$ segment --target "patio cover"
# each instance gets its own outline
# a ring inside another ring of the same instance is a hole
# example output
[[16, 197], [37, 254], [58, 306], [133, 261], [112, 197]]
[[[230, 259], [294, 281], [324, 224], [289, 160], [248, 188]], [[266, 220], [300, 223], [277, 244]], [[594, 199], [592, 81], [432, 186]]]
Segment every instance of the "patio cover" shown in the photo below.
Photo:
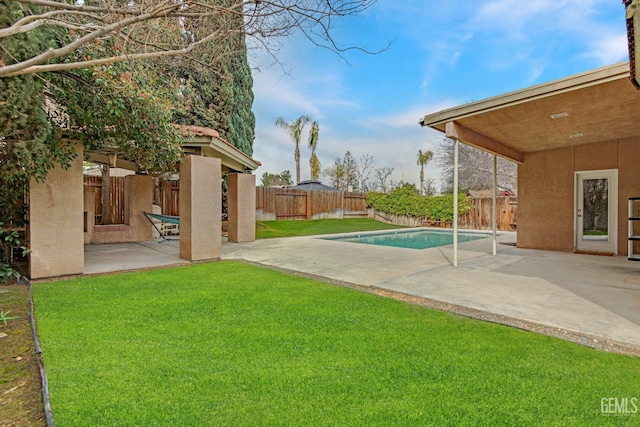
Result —
[[[240, 150], [221, 137], [219, 133], [214, 129], [203, 127], [182, 125], [181, 127], [186, 138], [182, 145], [183, 150], [186, 155], [201, 155], [221, 159], [223, 175], [232, 172], [241, 172], [252, 171], [258, 168], [262, 164]], [[98, 150], [89, 154], [89, 161], [97, 163], [108, 164], [110, 163], [109, 155], [118, 152], [117, 147], [105, 147], [104, 149]], [[135, 162], [119, 157], [117, 157], [117, 167], [138, 172], [139, 168]]]
[[243, 172], [256, 170], [262, 163], [252, 158], [222, 138], [216, 130], [210, 128], [195, 126], [182, 126], [184, 134], [191, 138], [182, 144], [183, 150], [186, 154], [195, 154], [210, 157], [220, 158], [222, 162], [222, 171], [223, 175], [230, 172]]
[[629, 63], [623, 62], [547, 83], [426, 115], [420, 120], [420, 124], [442, 132], [448, 137], [516, 162], [522, 162], [525, 153], [631, 137], [640, 135], [640, 91], [636, 90], [629, 79]]

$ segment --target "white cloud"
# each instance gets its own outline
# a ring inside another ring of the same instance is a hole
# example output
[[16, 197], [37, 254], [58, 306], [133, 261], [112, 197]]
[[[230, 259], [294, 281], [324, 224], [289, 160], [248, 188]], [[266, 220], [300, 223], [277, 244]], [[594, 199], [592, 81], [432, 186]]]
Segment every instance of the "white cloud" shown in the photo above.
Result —
[[[282, 75], [278, 75], [273, 68], [253, 74], [254, 84], [253, 88], [256, 101], [254, 105], [257, 110], [265, 109], [273, 114], [273, 119], [290, 111], [298, 111], [297, 115], [304, 114], [318, 116], [320, 112], [314, 102], [305, 93], [305, 88], [294, 80]], [[283, 111], [281, 114], [277, 111]]]
[[612, 35], [603, 39], [594, 41], [590, 46], [589, 52], [585, 55], [594, 58], [602, 66], [611, 64], [616, 62], [628, 60], [628, 45], [626, 32], [620, 34]]
[[395, 129], [402, 128], [415, 129], [418, 125], [419, 121], [426, 115], [449, 108], [453, 107], [459, 104], [459, 101], [445, 100], [433, 105], [429, 105], [413, 107], [404, 111], [399, 112], [396, 114], [387, 115], [368, 118], [362, 122], [373, 128], [388, 128]]
[[[379, 0], [369, 16], [363, 37], [376, 40], [396, 38], [396, 43], [389, 51], [378, 56], [359, 58], [351, 68], [335, 57], [326, 56], [299, 41], [285, 44], [280, 58], [290, 74], [276, 66], [254, 73], [256, 127], [255, 158], [263, 162], [257, 176], [265, 172], [278, 173], [288, 168], [295, 175], [294, 147], [288, 135], [274, 126], [273, 121], [278, 115], [291, 120], [305, 113], [320, 121], [321, 134], [318, 153], [324, 169], [349, 150], [357, 157], [364, 153], [375, 155], [378, 166], [395, 167], [394, 179], [418, 183], [419, 169], [416, 165], [417, 149], [433, 149], [443, 135], [430, 129], [420, 128], [418, 122], [424, 115], [452, 107], [471, 99], [495, 95], [565, 75], [626, 59], [625, 19], [615, 20], [616, 7], [611, 7], [611, 0], [503, 0], [438, 2]], [[308, 178], [308, 149], [302, 144], [301, 179]], [[427, 176], [436, 177], [439, 172], [432, 163], [426, 170]], [[379, 86], [386, 88], [375, 100], [371, 93], [378, 93]], [[623, 9], [621, 3], [618, 7], [622, 17]]]

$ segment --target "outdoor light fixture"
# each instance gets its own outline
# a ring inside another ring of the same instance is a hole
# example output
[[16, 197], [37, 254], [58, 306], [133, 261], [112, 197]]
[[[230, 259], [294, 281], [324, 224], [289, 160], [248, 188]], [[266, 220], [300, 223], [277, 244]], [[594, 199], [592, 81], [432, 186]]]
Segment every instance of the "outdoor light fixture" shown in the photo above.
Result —
[[571, 139], [580, 138], [584, 136], [582, 133], [578, 133], [570, 135], [570, 137]]
[[108, 153], [109, 165], [114, 168], [117, 167], [117, 153]]
[[554, 114], [553, 113], [550, 117], [555, 120], [556, 119], [563, 118], [568, 116], [568, 113], [564, 112], [560, 113]]

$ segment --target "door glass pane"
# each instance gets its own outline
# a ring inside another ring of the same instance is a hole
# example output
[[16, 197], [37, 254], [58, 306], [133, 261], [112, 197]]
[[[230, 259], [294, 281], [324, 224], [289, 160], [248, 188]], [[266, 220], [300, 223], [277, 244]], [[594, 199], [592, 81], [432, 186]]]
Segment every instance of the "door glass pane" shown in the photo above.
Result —
[[608, 216], [609, 194], [609, 182], [608, 178], [600, 178], [596, 179], [583, 179], [583, 240], [608, 240], [609, 230], [608, 231], [609, 220]]

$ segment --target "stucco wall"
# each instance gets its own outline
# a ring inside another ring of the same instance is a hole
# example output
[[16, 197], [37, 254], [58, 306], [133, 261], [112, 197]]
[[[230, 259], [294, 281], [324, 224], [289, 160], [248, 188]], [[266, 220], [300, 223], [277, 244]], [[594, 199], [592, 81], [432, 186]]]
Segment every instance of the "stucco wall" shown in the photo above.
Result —
[[576, 171], [618, 169], [618, 254], [627, 255], [627, 201], [629, 197], [640, 196], [640, 138], [624, 140], [618, 140], [525, 154], [524, 161], [518, 168], [518, 230], [517, 243], [519, 247], [566, 251], [574, 250], [574, 175]]
[[256, 196], [255, 175], [235, 173], [228, 175], [228, 238], [229, 242], [250, 242], [255, 240], [256, 212]]
[[83, 235], [84, 225], [83, 205], [84, 195], [82, 169], [82, 148], [78, 148], [78, 156], [73, 160], [69, 169], [65, 170], [58, 166], [51, 170], [44, 183], [32, 179], [30, 183], [29, 200], [29, 243], [32, 251], [30, 255], [30, 279], [39, 279], [60, 276], [82, 274], [84, 267], [84, 239]]
[[[152, 212], [153, 181], [151, 176], [139, 175], [130, 175], [125, 178], [125, 224], [101, 225], [94, 225], [93, 229], [87, 231], [84, 241], [93, 244], [146, 241], [153, 239], [153, 227], [146, 219], [142, 213], [143, 211]], [[93, 201], [88, 201], [85, 197], [85, 208], [88, 217], [94, 216], [95, 210]]]
[[[618, 188], [619, 198], [619, 203], [618, 207], [619, 215], [619, 221], [618, 225], [619, 233], [618, 249], [620, 254], [627, 255], [628, 241], [627, 237], [628, 231], [628, 197], [640, 197], [640, 138], [621, 140], [618, 145], [618, 176], [619, 184]], [[640, 234], [640, 225], [636, 221], [635, 228], [635, 235]], [[635, 251], [640, 251], [640, 246], [637, 241]]]

